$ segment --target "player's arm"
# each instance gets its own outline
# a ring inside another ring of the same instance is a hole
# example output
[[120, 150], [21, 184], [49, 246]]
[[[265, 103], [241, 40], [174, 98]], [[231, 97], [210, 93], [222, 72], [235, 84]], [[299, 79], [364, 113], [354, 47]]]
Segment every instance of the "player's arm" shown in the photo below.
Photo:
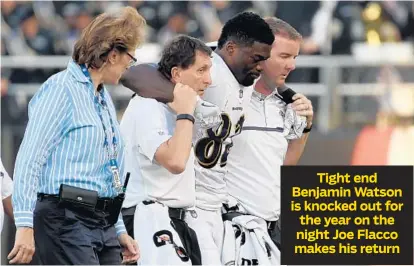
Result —
[[305, 146], [309, 135], [309, 133], [304, 133], [301, 138], [293, 140], [289, 142], [287, 151], [284, 162], [284, 165], [296, 165], [299, 161], [304, 151]]
[[[137, 127], [139, 145], [143, 154], [151, 160], [155, 159], [163, 167], [173, 174], [179, 174], [184, 171], [191, 151], [192, 143], [193, 122], [187, 119], [177, 120], [175, 130], [172, 136], [168, 135], [166, 125], [158, 118], [163, 115], [153, 110], [148, 110], [146, 119], [149, 121], [150, 126], [147, 129], [141, 122]], [[193, 115], [197, 94], [193, 89], [185, 85], [177, 84], [174, 90], [174, 101], [168, 105], [178, 114], [184, 114]]]
[[[296, 165], [299, 161], [304, 151], [305, 146], [309, 136], [309, 132], [303, 134], [301, 138], [289, 141], [287, 152], [284, 161], [284, 165]], [[307, 120], [307, 129], [310, 129], [312, 125], [313, 115], [313, 109], [311, 101], [301, 94], [297, 93], [292, 98], [294, 101], [291, 107], [296, 111], [298, 115], [305, 116]]]
[[147, 98], [152, 98], [160, 102], [167, 103], [172, 102], [173, 98], [174, 84], [162, 75], [157, 69], [157, 65], [151, 64], [138, 64], [140, 65], [133, 66], [126, 70], [121, 79], [122, 85], [128, 88], [142, 97]]
[[182, 173], [185, 169], [191, 150], [191, 144], [193, 124], [190, 120], [179, 120], [176, 125], [176, 129], [172, 137], [160, 145], [155, 154], [155, 158], [157, 162], [173, 174], [178, 174]]

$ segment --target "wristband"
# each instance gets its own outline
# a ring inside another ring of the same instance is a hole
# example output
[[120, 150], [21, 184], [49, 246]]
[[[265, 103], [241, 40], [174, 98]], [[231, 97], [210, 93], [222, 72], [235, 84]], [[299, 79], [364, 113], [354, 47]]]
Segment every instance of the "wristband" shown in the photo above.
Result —
[[193, 115], [187, 114], [179, 114], [179, 116], [178, 114], [176, 118], [177, 122], [179, 120], [190, 120], [193, 124], [195, 123], [195, 119]]
[[310, 128], [305, 128], [303, 131], [303, 133], [307, 133], [311, 131], [312, 130], [312, 126], [313, 126], [312, 124]]

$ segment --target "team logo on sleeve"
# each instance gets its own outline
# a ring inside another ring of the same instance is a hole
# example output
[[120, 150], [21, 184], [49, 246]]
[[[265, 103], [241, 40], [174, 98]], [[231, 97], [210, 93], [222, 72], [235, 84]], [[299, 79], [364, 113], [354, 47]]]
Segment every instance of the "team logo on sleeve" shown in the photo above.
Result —
[[156, 232], [153, 237], [154, 244], [158, 247], [159, 247], [163, 246], [167, 244], [171, 244], [174, 248], [178, 257], [184, 262], [187, 262], [189, 259], [189, 255], [188, 257], [187, 253], [183, 247], [180, 247], [174, 242], [172, 232], [167, 230], [163, 230]]
[[166, 132], [162, 129], [158, 129], [157, 133], [159, 133], [157, 134], [161, 136], [166, 135]]

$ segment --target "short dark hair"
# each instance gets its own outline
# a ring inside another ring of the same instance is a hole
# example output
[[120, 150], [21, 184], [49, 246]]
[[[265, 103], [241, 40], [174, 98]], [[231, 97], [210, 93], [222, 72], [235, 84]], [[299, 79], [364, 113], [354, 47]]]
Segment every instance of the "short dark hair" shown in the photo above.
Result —
[[258, 15], [252, 12], [243, 12], [238, 14], [225, 23], [218, 41], [218, 48], [221, 49], [225, 43], [231, 40], [235, 42], [240, 45], [247, 46], [251, 46], [255, 41], [258, 42], [267, 44], [272, 45], [274, 41], [274, 36], [271, 29], [267, 23]]
[[158, 69], [166, 78], [171, 79], [171, 71], [173, 67], [179, 67], [185, 69], [191, 66], [195, 62], [196, 56], [196, 52], [198, 51], [207, 55], [211, 56], [213, 50], [200, 40], [186, 35], [179, 35], [166, 45], [162, 52], [161, 58], [158, 64]]

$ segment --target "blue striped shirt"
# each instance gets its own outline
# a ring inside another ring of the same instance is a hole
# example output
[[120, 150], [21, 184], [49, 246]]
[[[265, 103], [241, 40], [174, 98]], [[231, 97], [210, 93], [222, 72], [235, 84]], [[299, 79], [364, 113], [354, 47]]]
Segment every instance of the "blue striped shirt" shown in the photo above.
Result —
[[[95, 93], [93, 85], [83, 73], [79, 65], [71, 60], [68, 64], [67, 69], [52, 76], [44, 83], [29, 103], [29, 120], [24, 137], [17, 156], [14, 175], [15, 185], [12, 198], [13, 202], [16, 227], [33, 227], [33, 212], [37, 198], [37, 193], [58, 194], [60, 185], [64, 184], [97, 191], [100, 197], [115, 197], [117, 193], [113, 185], [113, 177], [109, 165], [108, 152], [104, 145], [105, 135], [102, 123], [98, 111], [98, 105], [95, 101]], [[114, 105], [107, 90], [103, 87], [105, 99], [115, 127], [115, 133], [118, 143], [118, 162], [120, 174], [123, 182], [124, 166], [124, 150]], [[108, 112], [101, 107], [101, 112], [109, 142], [112, 148], [112, 130]], [[118, 234], [126, 232], [121, 216], [115, 226]]]

